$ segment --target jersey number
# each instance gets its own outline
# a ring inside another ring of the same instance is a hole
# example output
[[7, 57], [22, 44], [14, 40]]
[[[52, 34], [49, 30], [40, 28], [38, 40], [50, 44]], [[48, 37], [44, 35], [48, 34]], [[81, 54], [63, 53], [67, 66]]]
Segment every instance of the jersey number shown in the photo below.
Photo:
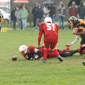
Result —
[[54, 24], [47, 24], [47, 30], [51, 30], [55, 31]]

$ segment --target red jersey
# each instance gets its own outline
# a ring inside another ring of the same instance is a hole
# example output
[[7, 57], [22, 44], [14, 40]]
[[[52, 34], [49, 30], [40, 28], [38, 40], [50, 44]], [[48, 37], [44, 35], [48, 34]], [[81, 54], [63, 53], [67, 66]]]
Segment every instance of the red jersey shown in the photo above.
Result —
[[42, 34], [43, 33], [44, 33], [44, 37], [45, 41], [46, 39], [51, 41], [55, 41], [53, 40], [57, 41], [58, 39], [58, 30], [59, 28], [57, 24], [51, 23], [43, 23], [45, 22], [41, 23], [39, 26], [39, 31], [40, 29], [38, 39], [38, 45], [39, 45], [41, 40]]
[[33, 53], [34, 53], [35, 48], [38, 48], [34, 46], [30, 46], [27, 48], [27, 52], [28, 50], [30, 54]]
[[[35, 48], [38, 48], [34, 46], [29, 46], [27, 49], [27, 54], [29, 50], [29, 55], [32, 54], [36, 53], [34, 52]], [[26, 54], [24, 52], [23, 57], [26, 57]]]

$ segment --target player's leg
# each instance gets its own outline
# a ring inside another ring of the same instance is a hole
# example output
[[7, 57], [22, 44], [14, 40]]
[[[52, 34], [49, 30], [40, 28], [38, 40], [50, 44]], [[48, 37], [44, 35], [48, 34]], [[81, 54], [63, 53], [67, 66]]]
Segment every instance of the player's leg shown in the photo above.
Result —
[[44, 56], [42, 62], [46, 63], [48, 50], [49, 46], [49, 42], [45, 42], [44, 40]]
[[78, 50], [78, 51], [82, 56], [82, 54], [85, 49], [85, 44], [84, 44], [80, 46]]
[[71, 53], [70, 56], [71, 56], [79, 51], [78, 50], [78, 49], [69, 51]]
[[56, 55], [60, 62], [64, 61], [63, 60], [63, 59], [59, 54], [58, 49], [56, 49], [56, 46], [57, 42], [53, 42], [52, 44], [51, 42], [51, 48], [53, 51], [55, 55]]
[[48, 50], [47, 48], [44, 48], [44, 56], [42, 60], [42, 62], [46, 63]]
[[81, 48], [80, 53], [82, 56], [82, 51], [85, 50], [85, 32], [82, 36], [81, 45], [82, 45]]

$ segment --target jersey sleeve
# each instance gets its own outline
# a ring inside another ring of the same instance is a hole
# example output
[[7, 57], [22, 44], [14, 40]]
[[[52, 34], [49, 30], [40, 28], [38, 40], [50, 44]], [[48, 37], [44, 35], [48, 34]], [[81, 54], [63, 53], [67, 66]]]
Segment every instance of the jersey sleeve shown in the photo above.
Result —
[[59, 27], [56, 23], [55, 25], [56, 29], [57, 34], [58, 33]]
[[76, 35], [76, 39], [70, 44], [71, 46], [78, 42], [80, 37], [80, 35]]
[[39, 30], [42, 31], [44, 30], [43, 25], [44, 27], [44, 23], [41, 23], [39, 26]]

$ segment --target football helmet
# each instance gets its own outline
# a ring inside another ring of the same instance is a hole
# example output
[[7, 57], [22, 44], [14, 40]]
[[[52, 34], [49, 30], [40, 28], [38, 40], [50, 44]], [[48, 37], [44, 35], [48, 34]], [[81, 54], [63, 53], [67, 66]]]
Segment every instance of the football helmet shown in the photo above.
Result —
[[27, 51], [27, 46], [25, 45], [21, 45], [19, 48], [19, 52], [21, 53], [25, 53], [26, 55]]
[[68, 22], [70, 26], [74, 26], [75, 21], [78, 20], [75, 16], [71, 16], [68, 20]]
[[52, 23], [52, 19], [50, 17], [46, 17], [44, 20], [44, 22], [47, 22], [45, 23], [50, 22]]

